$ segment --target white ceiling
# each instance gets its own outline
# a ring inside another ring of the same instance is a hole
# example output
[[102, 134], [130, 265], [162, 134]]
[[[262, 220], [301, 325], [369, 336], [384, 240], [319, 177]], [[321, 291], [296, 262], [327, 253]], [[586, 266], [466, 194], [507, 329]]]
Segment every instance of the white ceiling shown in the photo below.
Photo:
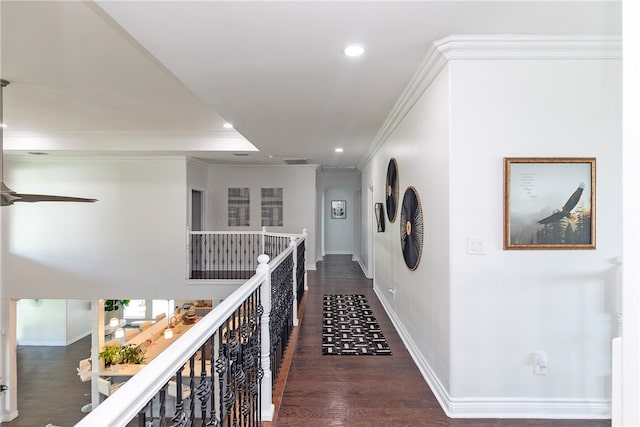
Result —
[[[404, 88], [438, 39], [451, 34], [621, 34], [621, 6], [619, 1], [279, 1], [156, 1], [42, 2], [1, 1], [1, 77], [12, 82], [4, 91], [5, 143], [6, 152], [45, 151], [52, 153], [139, 153], [184, 154], [216, 162], [283, 163], [283, 159], [301, 159], [331, 167], [354, 167], [363, 158]], [[368, 48], [364, 57], [351, 60], [341, 50], [349, 42], [363, 43]], [[222, 128], [225, 120], [233, 123], [237, 131]], [[345, 148], [341, 155], [333, 151], [338, 145]], [[240, 152], [249, 153], [242, 157], [232, 154]]]

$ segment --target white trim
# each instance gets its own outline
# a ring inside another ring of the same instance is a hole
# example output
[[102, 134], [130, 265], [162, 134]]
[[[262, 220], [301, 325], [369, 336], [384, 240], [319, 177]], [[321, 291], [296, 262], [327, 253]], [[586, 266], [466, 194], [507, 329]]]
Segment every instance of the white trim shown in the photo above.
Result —
[[82, 333], [70, 339], [67, 339], [67, 341], [65, 345], [67, 345], [67, 346], [72, 344], [91, 334], [91, 331], [89, 330], [87, 331]]
[[528, 419], [532, 418], [541, 419], [611, 419], [611, 401], [603, 399], [544, 399], [522, 398], [454, 398], [449, 404], [448, 415], [453, 418], [517, 418]]
[[383, 293], [374, 282], [374, 291], [401, 338], [412, 358], [446, 415], [451, 418], [518, 418], [527, 419], [531, 418], [550, 419], [611, 419], [611, 401], [606, 399], [546, 399], [501, 397], [481, 398], [452, 398], [446, 389], [419, 350], [404, 326], [382, 295]]
[[67, 346], [67, 341], [65, 340], [43, 341], [23, 340], [19, 340], [16, 345], [23, 346]]
[[476, 59], [489, 60], [524, 60], [547, 59], [552, 60], [575, 59], [609, 59], [620, 60], [622, 56], [622, 39], [616, 36], [552, 35], [546, 36], [505, 34], [503, 35], [451, 35], [434, 42], [434, 46], [423, 61], [389, 114], [369, 148], [358, 164], [358, 169], [363, 170], [392, 134], [432, 82], [450, 60], [472, 60]]
[[394, 106], [387, 118], [363, 157], [358, 164], [358, 169], [363, 170], [369, 162], [381, 148], [414, 105], [447, 63], [446, 59], [437, 49], [433, 48], [421, 64]]
[[329, 250], [324, 253], [327, 255], [353, 255], [353, 251], [345, 250]]
[[618, 60], [622, 58], [622, 45], [620, 37], [604, 36], [564, 35], [551, 35], [547, 36], [535, 35], [452, 35], [433, 42], [436, 48], [446, 57], [447, 61], [455, 60], [494, 59], [518, 60], [557, 59], [596, 59], [600, 60], [613, 59]]
[[9, 413], [2, 414], [2, 418], [1, 421], [4, 422], [9, 422], [17, 418], [19, 414], [19, 411], [17, 410], [14, 411]]
[[362, 262], [361, 259], [357, 258], [359, 259], [353, 260], [356, 261], [361, 269], [361, 270], [365, 276], [365, 277], [370, 278], [371, 278], [368, 271]]

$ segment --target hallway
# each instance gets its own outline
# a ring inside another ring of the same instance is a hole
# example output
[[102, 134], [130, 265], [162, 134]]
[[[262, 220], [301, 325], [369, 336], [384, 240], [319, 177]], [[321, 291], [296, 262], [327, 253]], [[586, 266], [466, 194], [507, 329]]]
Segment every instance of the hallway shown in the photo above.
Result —
[[[351, 255], [328, 255], [318, 266], [318, 270], [308, 272], [309, 288], [295, 346], [287, 381], [275, 423], [276, 427], [399, 427], [411, 426], [457, 427], [610, 427], [610, 420], [523, 420], [451, 419], [447, 418], [416, 367], [373, 291], [371, 281], [365, 278], [357, 263], [351, 261]], [[18, 407], [20, 415], [16, 420], [1, 424], [11, 427], [43, 427], [50, 423], [56, 426], [71, 427], [85, 415], [79, 410], [83, 404], [88, 402], [89, 383], [82, 383], [76, 374], [78, 360], [87, 356], [91, 340], [87, 337], [67, 347], [18, 347]], [[322, 356], [321, 344], [322, 294], [364, 293], [393, 352], [393, 356]]]
[[[351, 255], [327, 255], [323, 262], [318, 263], [317, 270], [308, 272], [309, 289], [290, 368], [276, 422], [276, 427], [374, 427], [429, 426], [464, 427], [601, 427], [610, 426], [610, 420], [532, 420], [454, 419], [447, 418], [433, 394], [428, 387], [372, 289], [372, 281], [365, 278], [358, 264], [351, 261]], [[322, 298], [323, 294], [364, 294], [392, 350], [393, 356], [323, 356], [321, 351], [322, 311]]]

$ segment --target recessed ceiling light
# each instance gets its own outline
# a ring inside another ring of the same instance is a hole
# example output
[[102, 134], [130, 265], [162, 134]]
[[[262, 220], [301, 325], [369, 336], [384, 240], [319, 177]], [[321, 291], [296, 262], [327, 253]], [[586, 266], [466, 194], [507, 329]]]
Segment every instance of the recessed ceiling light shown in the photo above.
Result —
[[364, 54], [365, 50], [364, 46], [360, 44], [349, 44], [351, 45], [347, 45], [344, 49], [344, 54], [350, 57], [358, 57]]
[[227, 122], [223, 124], [223, 127], [227, 129], [232, 129], [233, 127], [234, 126], [230, 123]]
[[335, 148], [335, 152], [338, 153], [342, 153], [344, 151], [343, 148], [342, 148], [338, 147], [340, 148]]

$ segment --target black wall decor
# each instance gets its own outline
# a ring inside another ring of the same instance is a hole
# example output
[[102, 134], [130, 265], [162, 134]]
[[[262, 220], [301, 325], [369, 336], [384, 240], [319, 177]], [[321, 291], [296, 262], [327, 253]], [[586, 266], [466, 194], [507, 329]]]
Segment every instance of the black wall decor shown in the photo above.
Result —
[[415, 270], [420, 262], [422, 252], [424, 228], [423, 215], [421, 203], [419, 197], [415, 188], [410, 186], [406, 190], [402, 201], [400, 230], [401, 236], [401, 246], [404, 259], [407, 266], [410, 270]]
[[386, 200], [387, 215], [390, 222], [394, 222], [397, 214], [399, 196], [398, 181], [398, 167], [395, 159], [391, 158], [389, 162], [387, 170], [385, 194]]

